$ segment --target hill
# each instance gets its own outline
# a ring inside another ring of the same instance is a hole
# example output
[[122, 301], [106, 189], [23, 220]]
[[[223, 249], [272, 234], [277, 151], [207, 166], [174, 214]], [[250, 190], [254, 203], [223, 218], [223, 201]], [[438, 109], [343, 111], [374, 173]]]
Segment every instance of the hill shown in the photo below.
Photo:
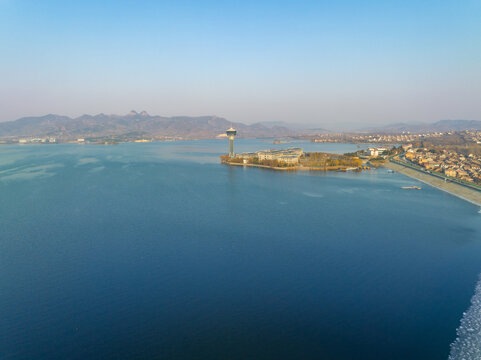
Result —
[[261, 124], [248, 125], [241, 123], [232, 123], [221, 117], [213, 116], [201, 116], [197, 117], [181, 116], [170, 117], [152, 116], [144, 111], [140, 113], [132, 111], [126, 115], [108, 115], [104, 114], [92, 115], [85, 115], [75, 118], [52, 114], [36, 117], [26, 117], [13, 121], [0, 123], [0, 138], [36, 136], [46, 136], [67, 139], [113, 136], [142, 137], [176, 137], [190, 139], [213, 138], [222, 133], [231, 126], [237, 129], [239, 137], [279, 137], [292, 135], [294, 131], [282, 126], [268, 126]]

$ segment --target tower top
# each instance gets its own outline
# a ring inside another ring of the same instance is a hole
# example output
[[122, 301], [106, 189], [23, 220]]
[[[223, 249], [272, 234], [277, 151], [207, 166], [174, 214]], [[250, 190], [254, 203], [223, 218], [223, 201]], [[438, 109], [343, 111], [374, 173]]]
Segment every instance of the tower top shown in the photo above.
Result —
[[235, 136], [236, 134], [236, 130], [231, 127], [227, 130], [226, 129], [226, 134], [229, 136]]

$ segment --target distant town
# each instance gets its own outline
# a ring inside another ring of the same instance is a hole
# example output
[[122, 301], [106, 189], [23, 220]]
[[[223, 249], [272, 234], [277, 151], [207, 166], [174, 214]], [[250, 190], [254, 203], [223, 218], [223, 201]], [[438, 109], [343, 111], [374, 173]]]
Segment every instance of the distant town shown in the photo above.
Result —
[[409, 149], [404, 155], [404, 160], [420, 166], [428, 171], [436, 173], [443, 174], [447, 177], [455, 178], [470, 183], [481, 184], [481, 156], [477, 155], [471, 153], [467, 155], [447, 150], [437, 150], [425, 148], [416, 148], [414, 149]]
[[311, 139], [315, 142], [345, 142], [377, 144], [402, 145], [403, 151], [402, 156], [392, 159], [393, 154], [388, 151], [388, 147], [374, 147], [369, 149], [369, 156], [380, 156], [387, 160], [401, 160], [410, 165], [418, 166], [427, 171], [473, 184], [481, 184], [481, 131], [475, 130], [465, 130], [467, 131], [425, 133], [413, 134], [409, 133], [399, 134], [337, 134], [325, 135]]
[[156, 141], [173, 141], [186, 140], [181, 137], [169, 137], [169, 136], [144, 139], [145, 138], [115, 136], [117, 137], [82, 138], [72, 139], [68, 138], [42, 137], [26, 137], [15, 139], [4, 139], [0, 140], [0, 144], [58, 144], [62, 143], [64, 144], [68, 143], [75, 144], [98, 144], [115, 145], [121, 143], [133, 142], [138, 143], [144, 143]]
[[355, 133], [332, 133], [322, 134], [315, 136], [311, 136], [311, 141], [316, 142], [350, 143], [365, 143], [372, 144], [376, 143], [389, 144], [402, 144], [425, 141], [440, 142], [444, 141], [446, 144], [453, 143], [472, 143], [481, 144], [481, 131], [475, 130], [466, 130], [464, 131], [428, 132], [417, 133], [405, 132], [398, 134], [370, 133], [363, 134]]

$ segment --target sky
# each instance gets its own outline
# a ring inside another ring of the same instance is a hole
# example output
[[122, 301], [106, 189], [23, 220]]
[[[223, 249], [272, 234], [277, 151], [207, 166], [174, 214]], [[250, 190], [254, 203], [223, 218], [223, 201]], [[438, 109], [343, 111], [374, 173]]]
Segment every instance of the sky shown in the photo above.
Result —
[[280, 121], [332, 129], [344, 129], [402, 122], [432, 122], [444, 119], [481, 119], [481, 0], [446, 1], [442, 0], [364, 1], [356, 0], [316, 1], [304, 0], [290, 1], [276, 0], [208, 1], [196, 0], [148, 1], [0, 0], [0, 121], [9, 121], [25, 116], [37, 116], [53, 113], [75, 117], [87, 113], [125, 114], [132, 109], [158, 115], [217, 115], [236, 122]]

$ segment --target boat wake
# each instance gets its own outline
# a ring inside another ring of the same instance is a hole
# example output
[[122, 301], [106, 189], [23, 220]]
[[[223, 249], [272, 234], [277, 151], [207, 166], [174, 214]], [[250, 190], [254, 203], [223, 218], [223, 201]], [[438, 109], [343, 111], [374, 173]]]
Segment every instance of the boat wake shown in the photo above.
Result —
[[448, 360], [477, 360], [481, 359], [481, 276], [480, 279], [476, 286], [475, 293], [471, 300], [471, 305], [467, 311], [463, 315], [460, 325], [456, 331], [457, 333], [457, 338], [451, 345], [451, 350]]

